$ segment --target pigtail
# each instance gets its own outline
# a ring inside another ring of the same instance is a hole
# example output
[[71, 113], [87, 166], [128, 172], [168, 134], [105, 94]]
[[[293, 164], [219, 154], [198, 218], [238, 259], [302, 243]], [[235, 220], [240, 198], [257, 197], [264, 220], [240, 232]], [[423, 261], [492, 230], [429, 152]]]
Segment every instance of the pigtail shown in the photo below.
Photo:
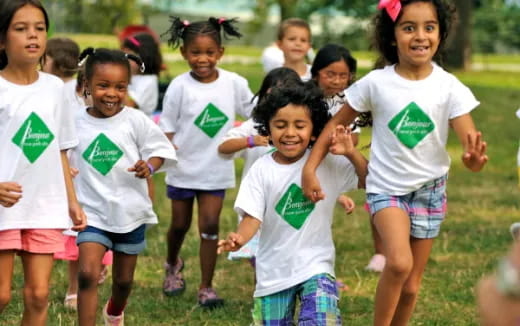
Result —
[[95, 49], [92, 47], [88, 47], [82, 51], [79, 57], [79, 61], [78, 66], [79, 67], [85, 66], [84, 65], [89, 56], [94, 55], [95, 53]]
[[144, 72], [146, 68], [144, 63], [139, 56], [133, 55], [135, 54], [126, 53], [125, 55], [127, 59], [132, 60], [137, 63], [138, 66], [141, 73], [145, 73]]
[[170, 16], [170, 19], [171, 25], [167, 31], [160, 36], [167, 34], [169, 35], [168, 44], [170, 46], [173, 48], [177, 48], [180, 44], [181, 40], [183, 39], [183, 35], [185, 30], [190, 24], [187, 20], [181, 21], [180, 17], [174, 16]]
[[207, 20], [211, 25], [215, 27], [216, 30], [220, 32], [222, 28], [224, 31], [223, 35], [225, 39], [229, 39], [228, 35], [229, 36], [239, 38], [243, 35], [238, 31], [238, 27], [234, 26], [238, 21], [237, 17], [232, 19], [220, 18], [211, 17]]

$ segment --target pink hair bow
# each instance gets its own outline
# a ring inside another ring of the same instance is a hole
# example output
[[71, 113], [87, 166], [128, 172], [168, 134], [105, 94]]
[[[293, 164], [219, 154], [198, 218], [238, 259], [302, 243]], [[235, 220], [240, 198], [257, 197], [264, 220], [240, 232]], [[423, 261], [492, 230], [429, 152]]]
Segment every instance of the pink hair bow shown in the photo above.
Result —
[[218, 23], [219, 25], [223, 23], [225, 20], [226, 22], [226, 18], [222, 17], [218, 19]]
[[401, 4], [400, 0], [380, 0], [378, 7], [379, 10], [385, 9], [390, 17], [395, 22], [399, 14], [402, 7]]
[[128, 40], [136, 46], [139, 47], [140, 45], [139, 41], [132, 36], [128, 37]]
[[191, 23], [187, 20], [185, 20], [181, 23], [185, 26], [183, 27], [188, 27], [190, 24]]

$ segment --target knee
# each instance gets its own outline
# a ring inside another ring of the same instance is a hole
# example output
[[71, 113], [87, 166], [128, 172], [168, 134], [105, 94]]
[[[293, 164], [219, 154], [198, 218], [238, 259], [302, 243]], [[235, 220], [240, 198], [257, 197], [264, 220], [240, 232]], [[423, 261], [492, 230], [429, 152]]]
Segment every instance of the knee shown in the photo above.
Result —
[[218, 220], [216, 221], [208, 221], [201, 226], [200, 229], [201, 238], [206, 239], [218, 238], [219, 226]]
[[93, 287], [97, 287], [97, 284], [99, 277], [100, 272], [96, 272], [92, 270], [84, 269], [80, 269], [78, 272], [78, 286], [79, 290], [81, 290], [88, 289]]
[[48, 304], [49, 291], [48, 287], [24, 287], [24, 299], [25, 305], [35, 310], [43, 310], [47, 308]]
[[420, 286], [420, 281], [412, 280], [414, 279], [409, 279], [404, 285], [401, 292], [401, 299], [403, 299], [409, 301], [414, 302], [418, 294]]
[[131, 291], [133, 282], [133, 279], [129, 278], [130, 279], [123, 278], [113, 279], [113, 286], [117, 288], [117, 291], [126, 293]]
[[191, 224], [187, 222], [183, 223], [180, 223], [178, 220], [176, 223], [172, 223], [169, 229], [169, 233], [172, 234], [180, 234], [184, 235], [185, 234], [189, 231], [190, 225]]
[[385, 265], [385, 269], [389, 271], [394, 278], [400, 279], [404, 282], [408, 277], [412, 269], [413, 265], [413, 257], [406, 257], [402, 256], [397, 258], [387, 258]]
[[11, 292], [9, 291], [2, 291], [0, 294], [0, 314], [6, 306], [7, 306], [10, 301], [11, 297]]

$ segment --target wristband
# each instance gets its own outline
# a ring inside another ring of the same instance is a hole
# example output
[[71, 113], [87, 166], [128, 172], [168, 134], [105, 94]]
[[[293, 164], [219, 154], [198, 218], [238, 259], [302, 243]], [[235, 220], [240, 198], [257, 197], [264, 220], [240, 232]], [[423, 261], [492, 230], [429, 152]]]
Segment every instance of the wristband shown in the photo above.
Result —
[[147, 161], [147, 165], [150, 171], [150, 175], [153, 175], [155, 171], [152, 164], [148, 162]]
[[247, 137], [247, 146], [248, 148], [252, 148], [255, 147], [254, 141], [254, 137], [255, 136], [251, 135]]
[[505, 258], [500, 261], [497, 272], [497, 279], [496, 283], [497, 289], [502, 294], [512, 298], [520, 299], [520, 272], [517, 267], [513, 265], [509, 259]]

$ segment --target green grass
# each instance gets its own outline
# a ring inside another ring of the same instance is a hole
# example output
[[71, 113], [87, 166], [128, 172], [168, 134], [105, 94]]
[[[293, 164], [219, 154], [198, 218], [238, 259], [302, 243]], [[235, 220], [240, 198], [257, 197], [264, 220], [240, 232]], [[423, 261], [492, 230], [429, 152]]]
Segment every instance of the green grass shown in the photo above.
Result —
[[[487, 72], [457, 74], [474, 92], [482, 105], [472, 113], [477, 126], [482, 130], [489, 145], [490, 162], [483, 172], [476, 174], [465, 170], [460, 162], [461, 148], [454, 134], [450, 135], [448, 148], [453, 160], [448, 187], [448, 215], [430, 257], [416, 309], [410, 325], [478, 325], [474, 289], [481, 276], [493, 270], [499, 257], [503, 255], [512, 243], [508, 228], [513, 221], [520, 221], [519, 196], [516, 161], [519, 122], [513, 113], [520, 104], [519, 73], [502, 74]], [[181, 252], [186, 263], [185, 274], [188, 289], [181, 297], [167, 298], [162, 293], [163, 265], [166, 253], [165, 235], [170, 221], [170, 202], [165, 198], [163, 174], [155, 175], [156, 197], [155, 207], [161, 223], [147, 232], [148, 248], [139, 258], [133, 291], [126, 312], [127, 325], [249, 325], [252, 305], [253, 275], [251, 267], [245, 262], [231, 262], [220, 256], [213, 283], [227, 303], [224, 308], [209, 312], [198, 308], [196, 301], [196, 292], [200, 278], [198, 258], [198, 239], [195, 219]], [[345, 325], [363, 326], [372, 324], [373, 298], [379, 275], [365, 272], [364, 267], [373, 253], [367, 216], [363, 208], [364, 191], [352, 192], [358, 207], [352, 215], [346, 216], [340, 209], [336, 209], [333, 230], [337, 251], [336, 275], [352, 288], [341, 295], [340, 306]], [[48, 325], [77, 325], [75, 314], [64, 309], [62, 303], [66, 289], [66, 263], [59, 261], [54, 267], [51, 288]], [[14, 274], [12, 300], [0, 317], [0, 325], [19, 325], [23, 308], [21, 293], [24, 279], [18, 259]], [[221, 218], [221, 237], [236, 227], [236, 214], [231, 210], [237, 189], [230, 189], [227, 194]], [[228, 65], [223, 67], [247, 77], [254, 93], [262, 80], [261, 65]], [[110, 294], [110, 280], [99, 287], [100, 308]], [[171, 75], [186, 71], [187, 66], [182, 62], [169, 65]], [[370, 142], [368, 130], [362, 134], [360, 145]], [[237, 176], [241, 171], [241, 163], [237, 162]], [[108, 38], [98, 42], [110, 42]]]

